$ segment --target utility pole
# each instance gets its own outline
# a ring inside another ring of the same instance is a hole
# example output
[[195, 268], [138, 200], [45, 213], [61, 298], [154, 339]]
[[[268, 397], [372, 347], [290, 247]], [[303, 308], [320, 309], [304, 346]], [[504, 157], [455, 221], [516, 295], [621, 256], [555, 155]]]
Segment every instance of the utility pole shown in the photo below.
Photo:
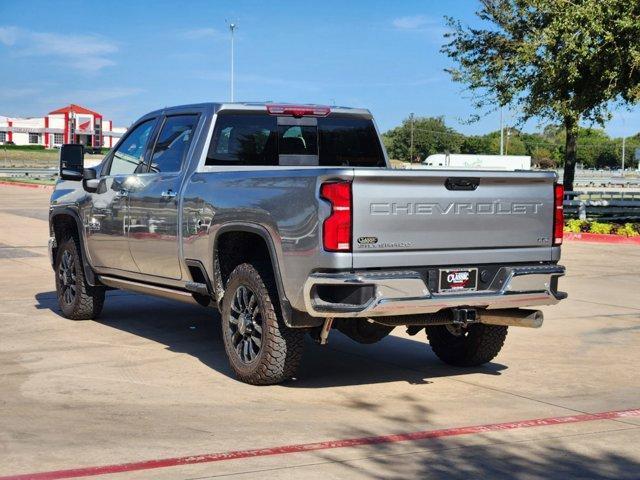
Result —
[[229, 28], [231, 35], [231, 61], [230, 78], [230, 82], [231, 102], [234, 102], [234, 34], [237, 27], [237, 23], [228, 23]]
[[503, 108], [501, 105], [500, 112], [500, 156], [504, 155], [504, 137], [503, 116]]
[[414, 113], [410, 113], [410, 163], [413, 163], [413, 159], [414, 139]]

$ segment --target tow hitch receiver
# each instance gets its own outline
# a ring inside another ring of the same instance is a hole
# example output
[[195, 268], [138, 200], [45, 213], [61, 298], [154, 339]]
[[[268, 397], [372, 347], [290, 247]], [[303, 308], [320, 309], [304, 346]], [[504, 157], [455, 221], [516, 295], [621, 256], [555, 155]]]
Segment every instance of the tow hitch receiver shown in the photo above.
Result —
[[452, 311], [453, 320], [452, 321], [454, 325], [465, 326], [469, 324], [478, 322], [478, 318], [477, 313], [475, 309], [459, 308], [453, 308]]

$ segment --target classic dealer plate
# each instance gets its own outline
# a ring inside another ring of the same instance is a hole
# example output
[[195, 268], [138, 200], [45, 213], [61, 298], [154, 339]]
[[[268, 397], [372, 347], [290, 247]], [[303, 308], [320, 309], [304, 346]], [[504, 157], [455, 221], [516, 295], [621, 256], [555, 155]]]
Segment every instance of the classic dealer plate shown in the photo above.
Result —
[[439, 278], [439, 292], [454, 292], [475, 291], [477, 288], [478, 268], [457, 268], [455, 269], [440, 269]]

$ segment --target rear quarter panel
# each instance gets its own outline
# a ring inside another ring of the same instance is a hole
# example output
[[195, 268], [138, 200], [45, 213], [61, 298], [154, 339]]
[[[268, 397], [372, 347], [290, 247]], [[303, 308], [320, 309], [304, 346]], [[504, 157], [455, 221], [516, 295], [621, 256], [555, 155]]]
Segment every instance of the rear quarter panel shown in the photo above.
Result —
[[214, 278], [213, 253], [216, 239], [220, 232], [247, 225], [264, 228], [273, 242], [285, 294], [292, 307], [304, 311], [302, 292], [304, 281], [311, 272], [320, 269], [351, 269], [353, 256], [349, 253], [326, 253], [322, 247], [322, 222], [330, 213], [329, 204], [318, 199], [319, 185], [326, 181], [352, 178], [354, 170], [347, 168], [324, 169], [320, 168], [258, 168], [205, 167], [208, 171], [194, 173], [185, 185], [183, 196], [183, 210], [182, 225], [184, 258], [198, 259], [203, 261], [210, 278]]

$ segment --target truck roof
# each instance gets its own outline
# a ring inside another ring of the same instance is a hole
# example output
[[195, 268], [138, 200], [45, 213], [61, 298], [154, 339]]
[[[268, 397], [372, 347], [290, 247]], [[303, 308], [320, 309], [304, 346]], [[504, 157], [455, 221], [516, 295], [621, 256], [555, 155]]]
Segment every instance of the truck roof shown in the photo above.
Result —
[[215, 113], [221, 110], [235, 110], [258, 111], [266, 111], [268, 105], [287, 105], [289, 106], [329, 108], [332, 113], [351, 114], [355, 115], [371, 117], [371, 112], [367, 109], [331, 105], [333, 106], [314, 104], [305, 104], [281, 102], [263, 102], [209, 102], [165, 107], [147, 114], [153, 114], [175, 110], [185, 110], [191, 108], [197, 108], [209, 110]]

